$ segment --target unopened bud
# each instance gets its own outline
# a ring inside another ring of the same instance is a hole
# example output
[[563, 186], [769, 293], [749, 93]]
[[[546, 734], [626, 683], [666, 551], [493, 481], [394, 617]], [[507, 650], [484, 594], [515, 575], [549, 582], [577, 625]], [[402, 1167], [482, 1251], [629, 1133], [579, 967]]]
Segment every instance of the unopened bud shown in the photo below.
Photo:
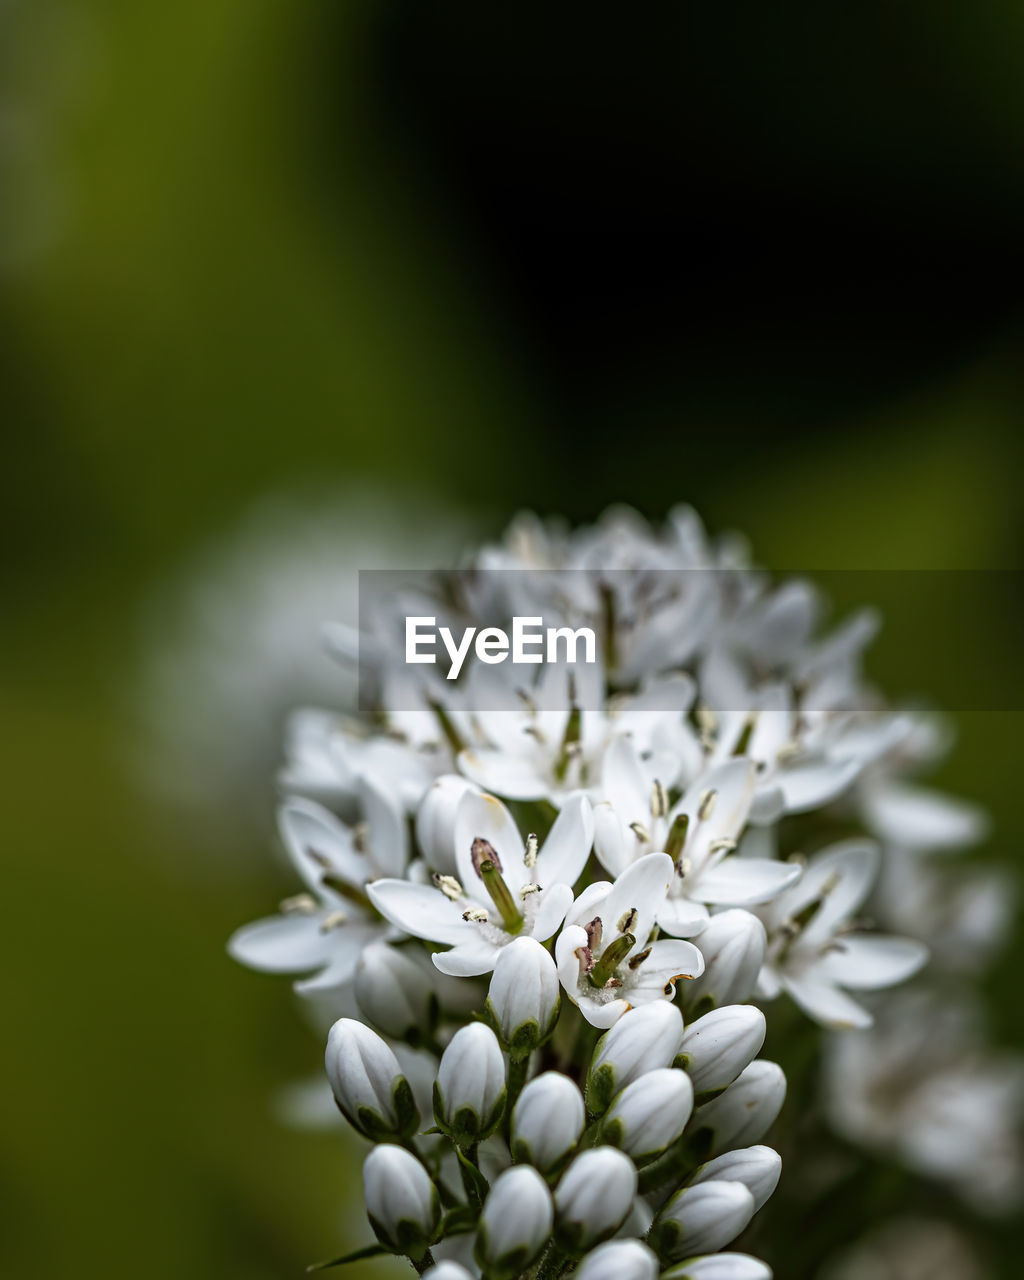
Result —
[[740, 1182], [747, 1187], [754, 1199], [755, 1213], [764, 1205], [776, 1188], [781, 1173], [782, 1161], [777, 1152], [768, 1146], [756, 1145], [727, 1152], [701, 1166], [689, 1180], [690, 1186], [712, 1180]]
[[515, 1161], [530, 1164], [545, 1174], [557, 1167], [575, 1147], [583, 1131], [585, 1119], [583, 1098], [573, 1081], [565, 1075], [553, 1071], [537, 1076], [526, 1084], [513, 1109], [511, 1125], [511, 1150]]
[[410, 1085], [390, 1047], [372, 1030], [356, 1020], [343, 1018], [333, 1025], [329, 1033], [325, 1056], [325, 1068], [339, 1109], [358, 1131], [372, 1140], [411, 1136], [418, 1128], [420, 1119]]
[[757, 1142], [765, 1135], [778, 1116], [785, 1098], [786, 1082], [782, 1069], [775, 1063], [759, 1060], [750, 1064], [723, 1093], [696, 1111], [691, 1120], [690, 1129], [695, 1137], [702, 1134], [710, 1157], [738, 1147], [745, 1147]]
[[425, 1035], [433, 1034], [438, 1018], [438, 1000], [429, 974], [400, 948], [384, 943], [372, 943], [362, 951], [355, 970], [354, 991], [357, 1004], [366, 1018], [388, 1035], [416, 1046]]
[[731, 1084], [756, 1056], [765, 1041], [766, 1024], [763, 1012], [753, 1005], [729, 1005], [711, 1011], [686, 1028], [676, 1063], [685, 1069], [692, 1081], [698, 1105], [711, 1100]]
[[613, 1097], [634, 1080], [651, 1070], [671, 1066], [679, 1050], [683, 1034], [683, 1020], [677, 1008], [666, 1001], [657, 1000], [628, 1011], [601, 1037], [596, 1047], [586, 1085], [587, 1108], [592, 1115], [601, 1115], [606, 1111]]
[[760, 1260], [749, 1255], [736, 1253], [718, 1253], [688, 1259], [663, 1272], [660, 1280], [772, 1280], [772, 1269]]
[[659, 1270], [658, 1257], [641, 1241], [633, 1239], [614, 1239], [600, 1245], [585, 1256], [573, 1274], [573, 1280], [656, 1280]]
[[688, 1017], [697, 1016], [712, 1008], [745, 1002], [753, 992], [764, 958], [766, 946], [766, 935], [763, 923], [751, 913], [738, 907], [713, 915], [707, 925], [693, 941], [704, 956], [705, 966], [702, 974], [684, 985], [682, 996]]
[[750, 1191], [740, 1182], [709, 1181], [683, 1189], [673, 1195], [656, 1216], [648, 1237], [649, 1244], [665, 1262], [669, 1262], [695, 1255], [718, 1251], [738, 1236], [750, 1222], [754, 1212], [754, 1202]]
[[496, 1179], [485, 1201], [478, 1224], [475, 1257], [488, 1280], [512, 1280], [536, 1261], [551, 1236], [554, 1210], [550, 1191], [540, 1174], [526, 1164], [507, 1169]]
[[457, 873], [455, 851], [455, 815], [460, 801], [468, 791], [478, 791], [476, 787], [462, 776], [449, 774], [438, 777], [427, 790], [416, 813], [415, 826], [416, 839], [425, 860], [433, 871], [454, 877]]
[[460, 1146], [473, 1145], [493, 1133], [501, 1119], [506, 1099], [505, 1065], [500, 1046], [494, 1032], [482, 1023], [470, 1023], [457, 1031], [443, 1053], [433, 1091], [435, 1119], [439, 1127]]
[[513, 1061], [520, 1061], [547, 1040], [554, 1031], [560, 1005], [560, 985], [554, 961], [548, 951], [533, 938], [523, 936], [514, 940], [502, 950], [495, 965], [487, 1000], [487, 1008], [497, 1028], [500, 1040]]
[[375, 1147], [366, 1158], [363, 1167], [364, 1194], [368, 1218], [380, 1243], [392, 1252], [405, 1255], [417, 1261], [421, 1260], [429, 1247], [437, 1238], [441, 1224], [441, 1208], [437, 1190], [419, 1160], [404, 1148], [386, 1144]]
[[604, 1118], [601, 1130], [602, 1140], [622, 1149], [638, 1164], [664, 1151], [682, 1134], [693, 1108], [693, 1089], [689, 1076], [683, 1071], [672, 1068], [660, 1068], [649, 1072], [636, 1079], [616, 1096]]
[[627, 1216], [637, 1189], [637, 1176], [635, 1168], [627, 1156], [613, 1148], [605, 1146], [588, 1150], [578, 1155], [562, 1176], [555, 1192], [555, 1238], [560, 1246], [573, 1252], [581, 1252], [613, 1235]]

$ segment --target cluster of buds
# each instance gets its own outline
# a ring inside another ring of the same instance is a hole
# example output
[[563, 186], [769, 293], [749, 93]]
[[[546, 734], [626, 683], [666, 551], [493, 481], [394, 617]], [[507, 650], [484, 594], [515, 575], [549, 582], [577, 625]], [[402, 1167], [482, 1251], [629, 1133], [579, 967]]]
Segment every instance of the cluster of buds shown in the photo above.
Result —
[[490, 981], [481, 1019], [455, 1029], [440, 1054], [431, 1090], [432, 1115], [425, 1114], [392, 1046], [361, 1022], [340, 1018], [330, 1030], [325, 1065], [339, 1110], [359, 1132], [376, 1143], [363, 1164], [366, 1207], [380, 1250], [407, 1257], [420, 1272], [445, 1280], [480, 1274], [490, 1280], [509, 1280], [531, 1271], [548, 1280], [569, 1272], [595, 1280], [630, 1279], [753, 1280], [771, 1275], [766, 1265], [744, 1253], [722, 1252], [746, 1229], [777, 1183], [782, 1163], [773, 1149], [759, 1144], [779, 1114], [786, 1080], [777, 1066], [756, 1059], [766, 1031], [763, 1014], [751, 1005], [721, 1006], [686, 1025], [676, 1004], [655, 1002], [624, 1014], [595, 1043], [583, 1018], [569, 1018], [569, 1054], [554, 1046], [561, 1005], [554, 961], [543, 945], [524, 937], [505, 948]]

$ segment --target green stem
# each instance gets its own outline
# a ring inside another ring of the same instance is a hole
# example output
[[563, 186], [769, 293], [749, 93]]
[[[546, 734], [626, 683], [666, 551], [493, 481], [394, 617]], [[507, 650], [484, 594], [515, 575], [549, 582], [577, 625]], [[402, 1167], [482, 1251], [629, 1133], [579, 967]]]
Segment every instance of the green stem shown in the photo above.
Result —
[[536, 1280], [556, 1280], [571, 1262], [571, 1255], [553, 1241], [544, 1256], [537, 1272]]
[[410, 1256], [410, 1260], [419, 1275], [424, 1274], [427, 1270], [435, 1265], [434, 1258], [429, 1248], [425, 1250], [422, 1258], [418, 1261]]
[[518, 1060], [509, 1060], [507, 1103], [506, 1108], [506, 1124], [510, 1121], [512, 1111], [527, 1078], [530, 1058], [530, 1054]]
[[[482, 1207], [482, 1201], [479, 1185], [474, 1179], [470, 1171], [463, 1162], [459, 1160], [459, 1167], [465, 1193], [469, 1204], [479, 1211]], [[478, 1144], [474, 1144], [461, 1150], [465, 1160], [479, 1172], [479, 1165]]]

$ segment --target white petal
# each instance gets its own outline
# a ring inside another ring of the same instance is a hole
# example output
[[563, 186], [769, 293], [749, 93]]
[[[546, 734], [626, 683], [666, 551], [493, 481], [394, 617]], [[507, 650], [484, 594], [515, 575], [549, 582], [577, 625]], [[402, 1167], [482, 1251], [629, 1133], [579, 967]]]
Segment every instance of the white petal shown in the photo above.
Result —
[[308, 887], [319, 896], [323, 895], [322, 880], [325, 870], [324, 859], [343, 880], [360, 889], [370, 874], [368, 860], [355, 850], [352, 832], [324, 807], [311, 800], [291, 797], [282, 804], [278, 812], [279, 829], [293, 863]]
[[872, 1019], [869, 1013], [830, 982], [820, 977], [813, 971], [798, 978], [787, 974], [783, 974], [783, 985], [793, 999], [811, 1018], [828, 1028], [841, 1030], [871, 1026]]
[[630, 866], [615, 881], [602, 906], [601, 916], [604, 927], [604, 937], [606, 944], [614, 938], [618, 920], [629, 911], [636, 909], [638, 918], [633, 931], [637, 941], [636, 949], [642, 949], [653, 927], [656, 915], [662, 904], [675, 873], [672, 861], [665, 853], [652, 853], [646, 855]]
[[387, 919], [410, 935], [432, 941], [454, 945], [464, 941], [469, 925], [461, 917], [466, 905], [464, 898], [455, 903], [434, 887], [396, 879], [383, 879], [367, 885], [367, 893], [374, 907]]
[[603, 802], [594, 806], [593, 812], [595, 852], [602, 865], [613, 876], [621, 873], [629, 864], [637, 848], [637, 839], [634, 833], [616, 812], [609, 802]]
[[550, 791], [550, 785], [539, 773], [533, 761], [520, 755], [487, 748], [465, 749], [458, 757], [458, 765], [461, 772], [484, 790], [512, 799], [530, 800], [544, 797]]
[[694, 897], [712, 904], [726, 906], [747, 906], [769, 901], [793, 884], [801, 876], [802, 868], [799, 864], [764, 859], [729, 857], [715, 867], [698, 874], [686, 887]]
[[635, 989], [643, 988], [649, 992], [648, 999], [666, 995], [664, 989], [669, 983], [698, 977], [704, 970], [704, 959], [702, 953], [691, 943], [676, 939], [663, 939], [652, 944], [649, 957], [635, 970], [637, 986], [629, 988], [631, 996]]
[[705, 927], [709, 918], [708, 907], [685, 896], [670, 896], [657, 908], [656, 921], [663, 931], [675, 937], [688, 937], [696, 935]]
[[565, 884], [556, 884], [542, 892], [533, 921], [532, 936], [539, 941], [544, 941], [551, 937], [563, 922], [568, 911], [573, 904], [572, 888]]
[[257, 970], [275, 973], [295, 973], [313, 969], [325, 964], [332, 948], [328, 937], [321, 929], [322, 915], [296, 913], [270, 917], [242, 927], [233, 934], [228, 943], [228, 950], [233, 958]]
[[494, 796], [471, 792], [465, 795], [459, 803], [455, 821], [455, 857], [460, 879], [467, 891], [475, 895], [481, 886], [481, 880], [473, 866], [471, 850], [474, 840], [478, 838], [488, 841], [498, 854], [504, 879], [515, 894], [527, 882], [525, 866], [523, 862], [524, 848], [522, 837], [508, 809]]
[[832, 761], [798, 765], [783, 769], [775, 776], [774, 781], [783, 794], [785, 808], [788, 813], [801, 813], [828, 803], [848, 788], [860, 771], [860, 765], [856, 760]]
[[915, 940], [884, 935], [863, 934], [843, 937], [837, 940], [821, 962], [821, 971], [831, 981], [850, 989], [874, 989], [887, 987], [904, 981], [917, 971], [928, 961], [928, 950], [923, 944]]
[[590, 853], [594, 836], [594, 823], [589, 800], [583, 794], [569, 798], [563, 806], [539, 853], [536, 868], [536, 881], [545, 887], [557, 884], [573, 885], [579, 877]]
[[329, 931], [328, 937], [331, 947], [329, 959], [326, 967], [313, 977], [296, 982], [295, 991], [302, 995], [323, 994], [348, 985], [352, 981], [360, 955], [374, 938], [380, 936], [383, 926], [346, 924]]
[[399, 791], [386, 790], [384, 785], [364, 775], [359, 781], [359, 792], [367, 823], [369, 854], [378, 871], [386, 876], [400, 876], [404, 873], [408, 858], [408, 834]]
[[440, 972], [455, 977], [466, 977], [482, 975], [491, 971], [501, 951], [500, 947], [485, 940], [480, 936], [446, 951], [432, 954], [433, 963]]
[[630, 739], [620, 736], [612, 740], [605, 752], [602, 767], [600, 790], [602, 800], [609, 802], [620, 818], [627, 824], [633, 821], [643, 821], [649, 817], [650, 785], [641, 764], [636, 748]]
[[866, 800], [866, 817], [872, 828], [881, 838], [908, 848], [939, 850], [963, 848], [976, 844], [985, 837], [988, 825], [986, 817], [980, 809], [961, 800], [924, 788], [905, 783], [890, 782], [872, 787]]

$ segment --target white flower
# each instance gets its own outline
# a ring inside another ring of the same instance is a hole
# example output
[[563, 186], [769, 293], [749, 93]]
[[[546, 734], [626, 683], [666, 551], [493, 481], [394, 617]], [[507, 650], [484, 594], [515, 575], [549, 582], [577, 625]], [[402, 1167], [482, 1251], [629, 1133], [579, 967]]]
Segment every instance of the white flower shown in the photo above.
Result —
[[530, 842], [525, 843], [509, 811], [496, 798], [468, 790], [459, 802], [455, 823], [455, 859], [459, 880], [436, 887], [399, 879], [381, 879], [368, 886], [368, 896], [380, 914], [410, 935], [447, 945], [452, 949], [434, 954], [434, 962], [442, 972], [458, 976], [479, 975], [491, 971], [501, 951], [514, 937], [527, 936], [544, 941], [557, 930], [572, 902], [572, 885], [582, 871], [592, 844], [593, 828], [589, 802], [580, 795], [566, 802], [531, 866], [534, 855]]
[[655, 1217], [648, 1238], [650, 1245], [664, 1261], [672, 1261], [697, 1254], [717, 1251], [736, 1238], [747, 1226], [755, 1211], [754, 1200], [749, 1190], [740, 1182], [708, 1181], [682, 1189], [673, 1195]]
[[437, 1190], [420, 1162], [404, 1148], [387, 1144], [374, 1147], [363, 1164], [364, 1193], [368, 1218], [381, 1244], [392, 1251], [420, 1260], [437, 1236], [441, 1222], [441, 1208]]
[[688, 1026], [685, 1031], [677, 1060], [689, 1075], [699, 1102], [706, 1101], [726, 1088], [755, 1057], [763, 1045], [766, 1032], [766, 1020], [761, 1010], [751, 1005], [728, 1005], [710, 1012]]
[[576, 1157], [562, 1176], [555, 1191], [555, 1238], [562, 1247], [577, 1252], [585, 1250], [614, 1234], [627, 1216], [637, 1189], [637, 1174], [632, 1162], [622, 1152], [610, 1147], [599, 1147], [585, 1151]]
[[554, 1211], [551, 1194], [542, 1177], [527, 1164], [506, 1169], [493, 1184], [482, 1209], [477, 1231], [476, 1258], [490, 1280], [511, 1280], [532, 1265], [548, 1242], [552, 1230]]
[[642, 1241], [630, 1239], [613, 1239], [598, 1246], [587, 1254], [573, 1273], [573, 1280], [656, 1280], [659, 1270], [658, 1258]]
[[366, 1018], [387, 1035], [414, 1044], [433, 1034], [438, 1018], [438, 997], [426, 971], [401, 948], [375, 941], [363, 950], [357, 963], [354, 981], [354, 994], [360, 1010]]
[[614, 1096], [632, 1082], [650, 1071], [671, 1066], [679, 1051], [684, 1031], [682, 1018], [677, 1008], [666, 1002], [657, 1002], [633, 1010], [614, 1024], [599, 1040], [594, 1052], [586, 1084], [587, 1109], [593, 1115], [603, 1114]]
[[719, 1253], [685, 1260], [662, 1273], [662, 1280], [772, 1280], [772, 1269], [759, 1260], [748, 1255], [735, 1253]]
[[677, 939], [649, 940], [674, 873], [670, 857], [656, 852], [627, 867], [613, 884], [598, 882], [587, 887], [575, 901], [556, 943], [555, 956], [561, 984], [592, 1026], [608, 1027], [631, 1007], [672, 999], [678, 979], [695, 977], [703, 971], [703, 957], [693, 944]]
[[786, 1080], [782, 1069], [775, 1063], [759, 1060], [750, 1064], [722, 1094], [696, 1110], [690, 1122], [689, 1131], [694, 1137], [704, 1134], [709, 1144], [709, 1156], [714, 1156], [737, 1147], [744, 1147], [757, 1142], [766, 1134], [781, 1110], [786, 1094]]
[[672, 808], [666, 807], [662, 788], [651, 783], [633, 744], [623, 737], [611, 743], [604, 757], [601, 791], [604, 802], [595, 806], [595, 849], [603, 865], [615, 875], [650, 850], [669, 853], [677, 871], [658, 913], [658, 924], [674, 937], [697, 934], [708, 921], [707, 905], [747, 906], [768, 901], [799, 877], [800, 867], [768, 859], [731, 857], [747, 820], [754, 793], [755, 771], [751, 761], [737, 756], [702, 773]]
[[775, 1190], [781, 1173], [782, 1163], [780, 1156], [771, 1148], [760, 1144], [727, 1152], [700, 1166], [689, 1180], [689, 1186], [712, 1180], [738, 1182], [746, 1186], [753, 1197], [755, 1212], [763, 1206]]
[[709, 1008], [744, 1002], [753, 992], [763, 963], [767, 942], [766, 931], [760, 919], [748, 911], [736, 908], [714, 914], [694, 942], [705, 958], [704, 972], [692, 982], [685, 984], [681, 993], [684, 1007], [688, 1014], [704, 1012]]
[[850, 933], [851, 920], [866, 898], [877, 873], [878, 848], [870, 842], [850, 841], [832, 846], [813, 857], [799, 883], [760, 912], [769, 932], [769, 948], [759, 981], [760, 994], [769, 1000], [785, 989], [797, 1004], [815, 1020], [831, 1028], [865, 1027], [871, 1023], [871, 1014], [845, 993], [844, 989], [869, 990], [893, 985], [907, 979], [927, 961], [927, 949], [917, 941], [884, 935]]
[[457, 1031], [441, 1056], [434, 1092], [434, 1113], [439, 1127], [461, 1145], [474, 1144], [493, 1133], [503, 1114], [506, 1095], [506, 1069], [500, 1047], [493, 1031], [482, 1023], [470, 1023]]
[[521, 1059], [544, 1042], [553, 1032], [560, 1005], [560, 990], [557, 969], [548, 951], [533, 938], [521, 937], [512, 941], [500, 954], [496, 962], [487, 999], [487, 1007], [496, 1024], [503, 1046], [514, 1060]]
[[693, 1108], [694, 1090], [687, 1072], [673, 1068], [660, 1068], [646, 1073], [623, 1089], [614, 1099], [602, 1122], [600, 1140], [623, 1149], [634, 1161], [641, 1162], [664, 1151], [682, 1134]]
[[408, 843], [404, 816], [391, 795], [367, 777], [357, 784], [367, 823], [359, 836], [315, 801], [292, 797], [279, 810], [279, 827], [292, 863], [309, 891], [283, 902], [281, 914], [241, 927], [228, 942], [232, 957], [255, 969], [277, 973], [313, 972], [313, 976], [295, 983], [298, 993], [312, 997], [349, 987], [361, 952], [372, 941], [387, 938], [393, 931], [374, 914], [366, 897], [366, 882], [381, 874], [403, 875], [408, 861]]
[[516, 1161], [529, 1163], [545, 1173], [555, 1168], [575, 1147], [583, 1131], [585, 1118], [583, 1097], [573, 1081], [561, 1073], [550, 1071], [537, 1076], [525, 1085], [513, 1110], [511, 1125], [511, 1150]]
[[892, 779], [879, 779], [864, 788], [863, 805], [865, 819], [870, 829], [882, 840], [900, 847], [917, 851], [950, 851], [971, 847], [984, 839], [988, 829], [987, 817], [978, 807], [967, 802], [918, 785]]
[[418, 1129], [419, 1116], [408, 1081], [391, 1049], [376, 1033], [358, 1021], [344, 1018], [337, 1021], [330, 1030], [325, 1055], [325, 1067], [338, 1107], [353, 1126], [366, 1136], [376, 1140], [399, 1136], [408, 1137]]

